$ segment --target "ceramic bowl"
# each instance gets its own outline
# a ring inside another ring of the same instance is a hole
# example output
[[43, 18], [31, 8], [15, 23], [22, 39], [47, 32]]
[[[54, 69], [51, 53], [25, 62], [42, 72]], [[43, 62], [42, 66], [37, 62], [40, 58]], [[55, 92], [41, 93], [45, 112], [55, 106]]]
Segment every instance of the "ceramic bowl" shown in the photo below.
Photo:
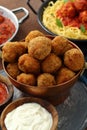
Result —
[[[70, 92], [70, 90], [74, 84], [75, 84], [78, 79], [80, 75], [83, 70], [85, 64], [85, 60], [82, 62], [84, 62], [83, 64], [83, 68], [81, 69], [77, 72], [76, 73], [74, 77], [67, 81], [59, 84], [57, 85], [53, 85], [49, 87], [50, 86], [46, 87], [48, 86], [41, 87], [40, 85], [40, 87], [28, 85], [24, 84], [19, 82], [15, 79], [7, 72], [6, 68], [8, 64], [8, 63], [4, 61], [4, 58], [2, 61], [4, 71], [5, 71], [11, 82], [14, 86], [23, 92], [24, 92], [32, 96], [39, 97], [45, 99], [50, 102], [54, 105], [57, 105], [64, 102], [65, 99], [69, 96]], [[76, 48], [83, 53], [79, 47], [75, 44], [72, 42], [70, 42], [71, 45], [75, 48]], [[46, 36], [51, 39], [55, 38], [54, 37], [50, 35]]]
[[69, 96], [70, 92], [70, 90], [72, 87], [76, 82], [80, 76], [80, 75], [82, 71], [81, 69], [71, 80], [70, 80], [64, 83], [59, 84], [54, 86], [48, 87], [39, 87], [27, 85], [24, 84], [19, 82], [10, 76], [6, 70], [6, 64], [4, 61], [3, 65], [4, 63], [4, 69], [9, 78], [11, 82], [15, 87], [23, 92], [32, 96], [39, 97], [46, 100], [50, 102], [54, 105], [58, 105], [64, 102], [65, 99]]
[[[0, 98], [2, 98], [0, 99], [1, 102], [0, 102], [0, 114], [2, 111], [12, 101], [13, 93], [14, 93], [13, 85], [11, 83], [7, 77], [4, 77], [3, 75], [0, 75], [0, 86], [3, 85], [3, 89], [5, 89], [7, 91], [7, 96], [5, 97], [5, 94], [4, 93], [2, 94], [3, 91], [2, 88], [0, 88], [1, 91], [0, 91], [2, 95], [0, 96]], [[3, 100], [1, 101], [1, 99], [3, 98]], [[4, 96], [2, 97], [2, 96]]]
[[1, 115], [1, 126], [2, 130], [7, 130], [5, 126], [5, 125], [4, 121], [7, 114], [19, 106], [24, 104], [25, 103], [33, 103], [31, 102], [35, 103], [38, 103], [39, 104], [44, 108], [52, 115], [53, 123], [51, 129], [52, 130], [57, 130], [58, 122], [58, 113], [53, 105], [46, 101], [39, 98], [29, 97], [23, 97], [25, 98], [21, 98], [16, 100], [8, 105], [3, 111]]

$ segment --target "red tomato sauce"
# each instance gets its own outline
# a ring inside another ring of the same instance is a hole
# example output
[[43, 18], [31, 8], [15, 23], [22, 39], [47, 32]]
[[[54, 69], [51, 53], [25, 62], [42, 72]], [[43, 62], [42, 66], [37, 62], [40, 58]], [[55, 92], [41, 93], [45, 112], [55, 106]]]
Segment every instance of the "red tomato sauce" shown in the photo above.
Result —
[[2, 104], [7, 98], [9, 94], [6, 86], [4, 83], [0, 82], [0, 104]]
[[0, 44], [4, 43], [5, 42], [10, 38], [12, 37], [10, 36], [12, 36], [16, 29], [14, 25], [11, 21], [11, 20], [5, 17], [0, 15]]
[[58, 9], [56, 12], [56, 17], [60, 18], [62, 21], [65, 27], [66, 26], [76, 27], [80, 28], [82, 24], [83, 26], [84, 24], [84, 26], [87, 31], [87, 1], [86, 0], [80, 1], [82, 0], [77, 0], [73, 2], [71, 1], [66, 2], [61, 8], [62, 9]]

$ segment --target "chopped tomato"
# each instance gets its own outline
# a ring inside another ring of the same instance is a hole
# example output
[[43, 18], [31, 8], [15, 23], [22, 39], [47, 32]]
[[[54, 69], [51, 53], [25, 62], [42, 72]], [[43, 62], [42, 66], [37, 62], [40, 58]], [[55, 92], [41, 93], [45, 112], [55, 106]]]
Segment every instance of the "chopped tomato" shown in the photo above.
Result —
[[4, 17], [0, 15], [0, 22], [1, 24], [4, 20]]
[[[10, 38], [11, 38], [11, 37], [15, 31], [16, 29], [14, 25], [11, 21], [11, 20], [5, 17], [0, 16], [0, 44], [1, 44], [5, 42]], [[4, 20], [3, 21], [3, 19], [4, 19]]]
[[8, 91], [6, 85], [4, 83], [0, 82], [0, 104], [1, 104], [7, 99], [8, 95]]

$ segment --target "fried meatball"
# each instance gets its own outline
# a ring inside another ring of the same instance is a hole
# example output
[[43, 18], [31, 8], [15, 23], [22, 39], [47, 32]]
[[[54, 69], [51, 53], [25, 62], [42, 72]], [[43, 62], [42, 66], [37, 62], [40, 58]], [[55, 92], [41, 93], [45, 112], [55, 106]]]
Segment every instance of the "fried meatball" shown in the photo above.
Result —
[[29, 55], [37, 59], [42, 60], [46, 58], [47, 56], [47, 54], [48, 56], [51, 51], [51, 40], [49, 38], [40, 36], [38, 37], [37, 37], [33, 39], [29, 42], [28, 49], [28, 51]]
[[42, 86], [42, 87], [55, 85], [56, 83], [54, 76], [48, 73], [44, 73], [40, 75], [39, 75], [37, 79], [37, 86]]
[[18, 63], [9, 63], [6, 68], [6, 69], [10, 76], [12, 76], [15, 80], [18, 74], [19, 75], [21, 72], [18, 67]]
[[67, 39], [61, 36], [56, 36], [52, 41], [52, 49], [53, 53], [55, 53], [57, 55], [62, 55], [68, 50], [72, 48], [73, 48], [73, 47]]
[[23, 54], [23, 55], [19, 57], [18, 61], [18, 65], [19, 69], [25, 73], [32, 73], [36, 74], [40, 72], [40, 65], [39, 61], [35, 59], [32, 57], [31, 57], [27, 54]]
[[5, 44], [2, 49], [2, 58], [7, 62], [13, 62], [17, 61], [18, 57], [26, 52], [27, 50], [25, 42], [9, 42]]
[[46, 73], [54, 73], [60, 68], [62, 64], [62, 60], [57, 56], [53, 53], [50, 53], [49, 56], [46, 57], [46, 58], [41, 64], [42, 71]]
[[32, 74], [21, 73], [21, 74], [17, 76], [17, 81], [24, 84], [34, 86], [36, 85], [36, 79], [34, 75]]
[[36, 37], [41, 36], [45, 36], [43, 33], [37, 30], [33, 30], [32, 32], [31, 30], [25, 38], [25, 41], [27, 42], [31, 42], [29, 41]]
[[75, 76], [75, 72], [74, 72], [71, 70], [65, 67], [64, 67], [62, 68], [58, 71], [58, 73], [56, 79], [56, 83], [58, 84], [63, 83], [69, 80]]
[[82, 52], [78, 49], [76, 48], [72, 48], [74, 49], [71, 49], [66, 52], [65, 51], [64, 59], [64, 63], [67, 67], [73, 71], [78, 71], [83, 68], [84, 64], [84, 56]]

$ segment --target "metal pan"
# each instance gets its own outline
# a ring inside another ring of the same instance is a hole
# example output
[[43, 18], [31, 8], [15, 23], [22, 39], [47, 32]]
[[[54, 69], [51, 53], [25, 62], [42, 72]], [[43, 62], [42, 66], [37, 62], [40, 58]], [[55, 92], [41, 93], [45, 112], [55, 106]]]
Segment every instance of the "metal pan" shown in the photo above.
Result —
[[[44, 8], [46, 8], [47, 7], [49, 2], [51, 1], [56, 2], [56, 0], [39, 0], [43, 2], [38, 11], [35, 10], [31, 4], [31, 2], [32, 1], [28, 0], [27, 3], [30, 8], [37, 16], [38, 22], [43, 29], [48, 33], [55, 36], [57, 35], [55, 34], [48, 29], [43, 25], [42, 19]], [[83, 45], [85, 42], [87, 46], [87, 40], [71, 39], [70, 38], [68, 39], [77, 44], [81, 43]]]
[[[19, 28], [19, 24], [23, 22], [29, 15], [28, 9], [27, 11], [24, 7], [15, 8], [17, 9], [10, 10], [2, 6], [0, 6], [0, 14], [2, 14], [2, 16], [3, 16], [10, 19], [11, 21], [12, 23], [13, 21], [13, 25], [14, 24], [16, 29], [12, 36], [4, 43], [3, 42], [0, 46], [0, 49], [7, 41], [11, 41], [15, 36], [17, 33]], [[24, 12], [25, 15], [20, 19], [18, 21], [18, 19], [15, 14], [15, 13], [19, 13], [17, 12]]]

